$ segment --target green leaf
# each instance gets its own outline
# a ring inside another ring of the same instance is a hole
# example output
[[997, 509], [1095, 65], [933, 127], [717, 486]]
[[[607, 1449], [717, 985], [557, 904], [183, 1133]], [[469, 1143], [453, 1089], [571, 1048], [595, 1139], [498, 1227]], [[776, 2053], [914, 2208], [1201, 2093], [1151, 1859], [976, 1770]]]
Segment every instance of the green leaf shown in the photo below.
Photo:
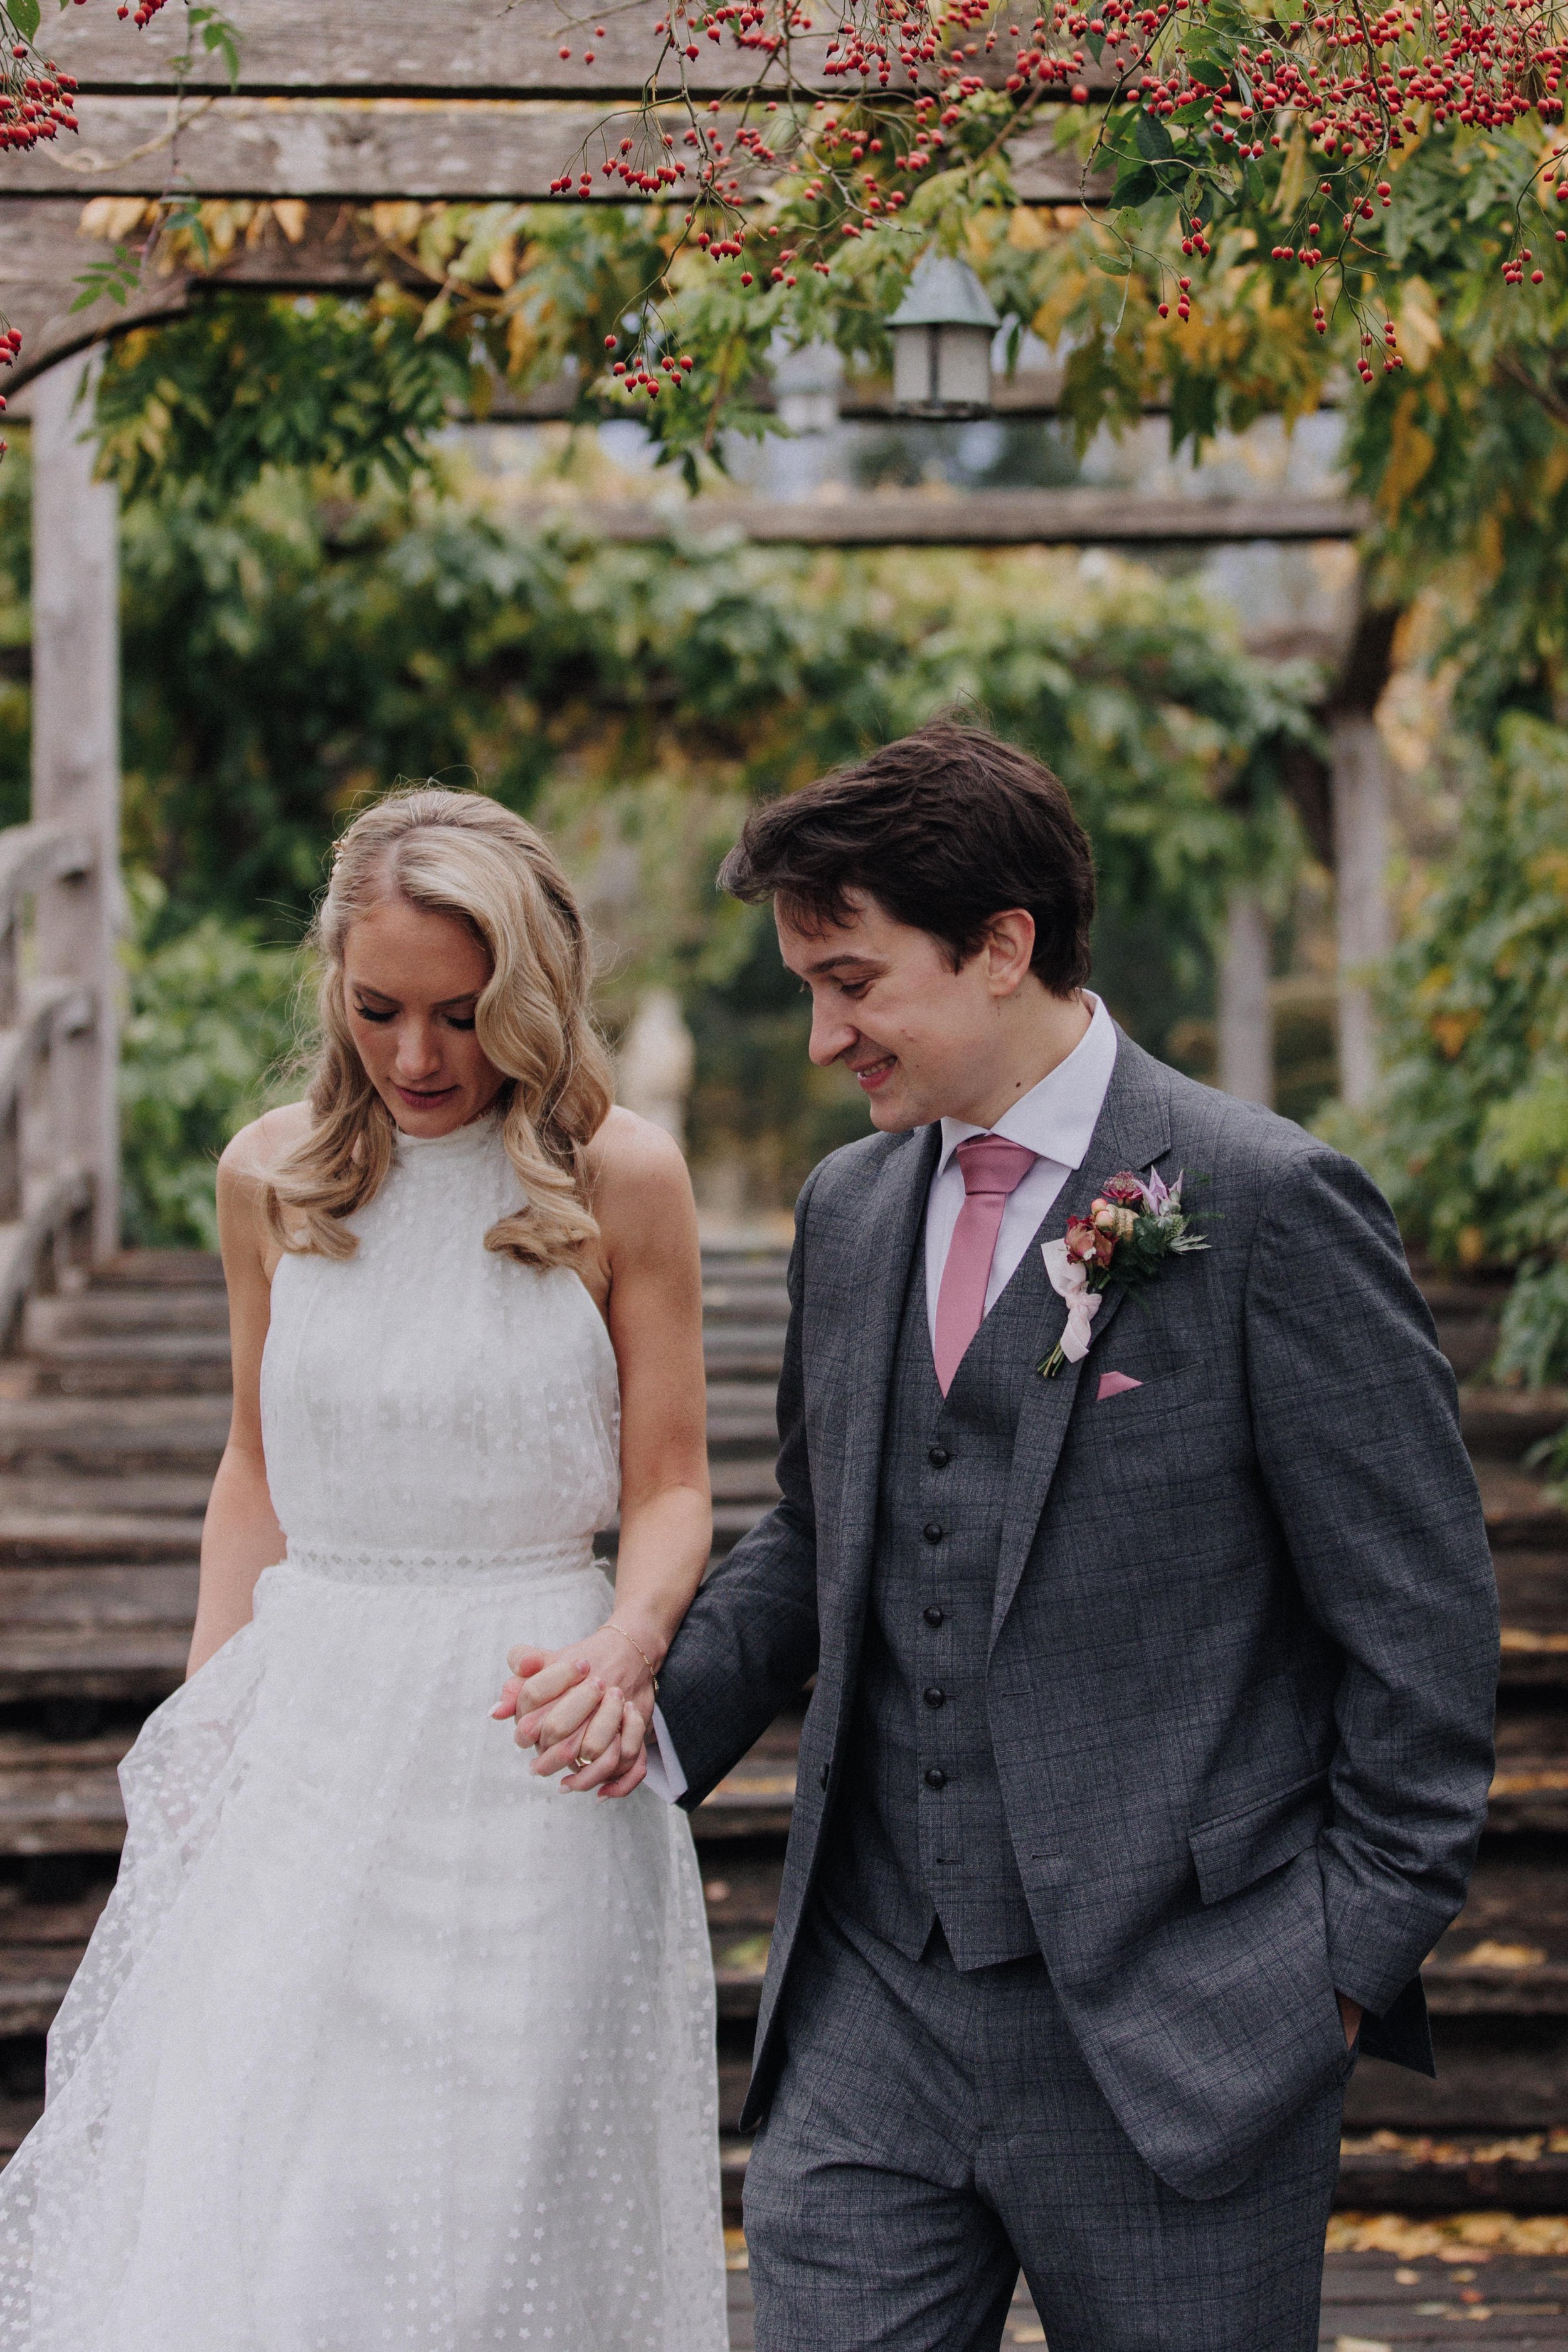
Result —
[[9, 0], [8, 12], [16, 30], [22, 39], [31, 42], [37, 33], [40, 20], [39, 0]]
[[1130, 242], [1135, 240], [1142, 231], [1143, 225], [1141, 211], [1130, 205], [1117, 214], [1110, 224], [1113, 233]]
[[1146, 110], [1140, 110], [1133, 125], [1133, 136], [1139, 153], [1148, 161], [1171, 159], [1174, 152], [1172, 141], [1163, 122], [1159, 117]]
[[1159, 173], [1147, 163], [1123, 164], [1118, 176], [1113, 193], [1112, 202], [1119, 206], [1140, 207], [1153, 200], [1162, 191], [1162, 183]]
[[1188, 53], [1188, 68], [1193, 79], [1210, 90], [1223, 89], [1230, 79], [1229, 68], [1207, 55]]
[[1109, 255], [1103, 254], [1096, 256], [1097, 266], [1106, 275], [1118, 278], [1125, 278], [1131, 274], [1131, 261], [1129, 256], [1118, 253]]

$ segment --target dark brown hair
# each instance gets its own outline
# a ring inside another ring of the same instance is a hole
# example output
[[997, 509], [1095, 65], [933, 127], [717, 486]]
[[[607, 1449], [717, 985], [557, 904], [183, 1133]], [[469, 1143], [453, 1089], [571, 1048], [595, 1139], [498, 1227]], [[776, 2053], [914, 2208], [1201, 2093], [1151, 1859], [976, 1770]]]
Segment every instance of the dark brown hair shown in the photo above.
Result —
[[805, 929], [847, 919], [856, 892], [869, 895], [895, 919], [942, 940], [957, 967], [981, 948], [992, 919], [1005, 909], [1026, 908], [1037, 927], [1031, 968], [1050, 992], [1064, 997], [1086, 982], [1090, 971], [1089, 929], [1096, 902], [1092, 852], [1063, 785], [1042, 762], [976, 727], [940, 718], [858, 762], [754, 810], [720, 873], [721, 887], [744, 901], [776, 898], [787, 918]]

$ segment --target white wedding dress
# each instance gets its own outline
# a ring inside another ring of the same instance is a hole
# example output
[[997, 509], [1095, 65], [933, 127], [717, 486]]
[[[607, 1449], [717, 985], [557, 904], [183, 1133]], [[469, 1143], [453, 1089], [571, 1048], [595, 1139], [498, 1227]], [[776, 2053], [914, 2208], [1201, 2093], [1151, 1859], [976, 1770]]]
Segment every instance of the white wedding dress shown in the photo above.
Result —
[[726, 2346], [711, 1971], [689, 1823], [647, 1789], [605, 1803], [534, 1777], [507, 1723], [489, 1719], [510, 1643], [581, 1639], [609, 1613], [611, 1588], [589, 1552], [617, 1503], [617, 1377], [605, 1327], [575, 1274], [531, 1271], [482, 1248], [483, 1232], [519, 1198], [496, 1120], [432, 1141], [400, 1139], [394, 1171], [355, 1224], [355, 1257], [286, 1256], [275, 1276], [261, 1391], [268, 1476], [289, 1556], [258, 1580], [254, 1621], [150, 1718], [121, 1772], [131, 1828], [118, 1885], [50, 2036], [47, 2112], [0, 2181], [0, 2346], [12, 2352], [488, 2352], [499, 2346], [548, 2352], [721, 2352]]

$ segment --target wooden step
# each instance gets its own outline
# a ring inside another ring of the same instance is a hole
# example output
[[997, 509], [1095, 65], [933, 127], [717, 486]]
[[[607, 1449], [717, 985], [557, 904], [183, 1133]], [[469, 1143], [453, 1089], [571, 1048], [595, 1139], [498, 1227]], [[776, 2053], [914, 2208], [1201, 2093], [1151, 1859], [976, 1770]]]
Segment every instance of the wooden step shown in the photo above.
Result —
[[1466, 1444], [1472, 1456], [1520, 1461], [1534, 1447], [1555, 1436], [1568, 1421], [1568, 1389], [1529, 1390], [1469, 1385], [1460, 1391], [1460, 1423]]
[[37, 1394], [84, 1398], [156, 1395], [225, 1395], [231, 1393], [232, 1379], [228, 1344], [225, 1334], [194, 1332], [162, 1335], [146, 1334], [120, 1339], [86, 1339], [31, 1351], [28, 1359]]
[[226, 1293], [221, 1288], [190, 1286], [166, 1288], [103, 1286], [95, 1283], [79, 1291], [37, 1297], [27, 1302], [23, 1323], [24, 1347], [29, 1349], [96, 1339], [113, 1341], [149, 1336], [167, 1336], [183, 1332], [221, 1336], [226, 1343], [228, 1326]]
[[184, 1676], [196, 1601], [197, 1572], [195, 1564], [154, 1564], [13, 1570], [0, 1577], [0, 1701], [76, 1696], [156, 1702], [178, 1686]]
[[1523, 1549], [1568, 1552], [1568, 1512], [1552, 1499], [1547, 1480], [1511, 1463], [1500, 1463], [1483, 1455], [1474, 1463], [1489, 1537], [1494, 1549]]
[[129, 1734], [111, 1733], [83, 1740], [50, 1742], [22, 1732], [0, 1732], [0, 1854], [25, 1856], [71, 1853], [116, 1854], [123, 1843], [125, 1826], [116, 1767], [132, 1743]]
[[717, 1271], [706, 1262], [703, 1268], [702, 1307], [705, 1327], [740, 1322], [759, 1327], [782, 1327], [788, 1321], [789, 1295], [782, 1278], [760, 1279]]
[[222, 1259], [214, 1252], [161, 1249], [123, 1249], [93, 1271], [92, 1286], [98, 1288], [149, 1287], [160, 1293], [192, 1286], [223, 1289]]
[[227, 1434], [231, 1409], [226, 1398], [142, 1395], [96, 1400], [47, 1395], [0, 1401], [0, 1470], [100, 1476], [111, 1470], [165, 1474], [175, 1468], [215, 1472]]
[[795, 1758], [793, 1745], [773, 1744], [771, 1733], [711, 1791], [693, 1815], [693, 1830], [700, 1844], [762, 1836], [781, 1837], [788, 1832], [795, 1786]]
[[202, 1520], [198, 1514], [113, 1512], [30, 1512], [0, 1508], [0, 1570], [5, 1573], [36, 1567], [90, 1564], [119, 1566], [133, 1563], [158, 1566], [199, 1557]]
[[784, 1333], [782, 1326], [739, 1324], [705, 1327], [703, 1338], [704, 1364], [712, 1380], [763, 1379], [776, 1383], [783, 1366]]
[[709, 1447], [714, 1456], [731, 1451], [758, 1451], [772, 1464], [777, 1450], [776, 1378], [759, 1381], [710, 1381], [707, 1395]]
[[0, 1523], [14, 1518], [89, 1517], [195, 1518], [199, 1525], [211, 1488], [211, 1476], [196, 1470], [110, 1472], [100, 1475], [20, 1471], [0, 1472]]

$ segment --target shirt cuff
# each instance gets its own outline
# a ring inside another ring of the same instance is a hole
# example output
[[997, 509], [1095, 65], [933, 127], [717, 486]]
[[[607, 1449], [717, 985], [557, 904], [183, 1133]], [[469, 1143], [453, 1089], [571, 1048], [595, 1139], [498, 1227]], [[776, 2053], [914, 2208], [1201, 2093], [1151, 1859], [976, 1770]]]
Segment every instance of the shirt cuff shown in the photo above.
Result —
[[686, 1792], [689, 1783], [660, 1710], [656, 1703], [653, 1713], [652, 1725], [647, 1742], [647, 1784], [655, 1794], [669, 1804], [676, 1804]]

